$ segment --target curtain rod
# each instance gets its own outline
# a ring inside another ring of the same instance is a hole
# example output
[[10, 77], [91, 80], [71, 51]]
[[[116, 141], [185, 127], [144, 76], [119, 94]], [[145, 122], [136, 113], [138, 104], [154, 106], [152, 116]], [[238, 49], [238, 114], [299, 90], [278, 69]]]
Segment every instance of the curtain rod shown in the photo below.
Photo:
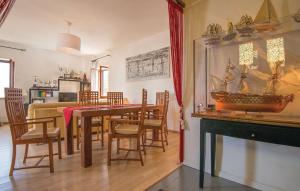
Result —
[[106, 57], [110, 57], [111, 55], [109, 55], [109, 54], [95, 59], [93, 60], [91, 60], [91, 62], [95, 62], [100, 59], [102, 59]]
[[24, 51], [22, 52], [26, 51], [26, 49], [18, 48], [7, 46], [0, 45], [1, 48], [14, 49], [12, 50]]
[[[183, 8], [185, 8], [186, 5], [185, 4], [183, 0], [173, 0], [173, 1]], [[169, 0], [165, 0], [167, 1]]]

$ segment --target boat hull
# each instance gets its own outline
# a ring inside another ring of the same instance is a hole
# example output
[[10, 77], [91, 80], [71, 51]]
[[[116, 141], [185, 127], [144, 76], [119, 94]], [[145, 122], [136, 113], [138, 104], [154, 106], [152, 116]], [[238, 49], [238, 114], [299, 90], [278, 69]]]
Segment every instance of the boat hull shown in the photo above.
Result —
[[211, 94], [213, 98], [216, 102], [216, 110], [231, 110], [235, 111], [256, 112], [275, 112], [277, 113], [283, 111], [289, 102], [292, 102], [294, 98], [293, 94], [285, 96], [279, 95], [265, 95], [243, 94], [235, 93], [219, 92], [212, 92]]

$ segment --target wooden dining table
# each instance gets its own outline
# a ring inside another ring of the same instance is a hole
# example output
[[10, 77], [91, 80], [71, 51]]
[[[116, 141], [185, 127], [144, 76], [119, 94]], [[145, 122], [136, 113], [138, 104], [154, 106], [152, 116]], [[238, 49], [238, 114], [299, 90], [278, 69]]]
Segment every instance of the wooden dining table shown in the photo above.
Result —
[[[67, 156], [74, 154], [73, 133], [73, 118], [76, 117], [81, 119], [81, 150], [80, 148], [81, 156], [81, 166], [85, 168], [92, 165], [92, 118], [101, 116], [122, 115], [128, 113], [136, 113], [140, 111], [142, 106], [138, 104], [131, 105], [133, 104], [129, 104], [127, 105], [113, 106], [109, 106], [105, 107], [105, 106], [86, 109], [82, 108], [83, 109], [74, 110], [69, 123], [65, 125], [65, 140], [64, 142]], [[156, 111], [160, 108], [155, 105], [147, 105], [146, 108], [147, 111]], [[64, 108], [58, 108], [57, 111], [61, 113], [64, 113]]]

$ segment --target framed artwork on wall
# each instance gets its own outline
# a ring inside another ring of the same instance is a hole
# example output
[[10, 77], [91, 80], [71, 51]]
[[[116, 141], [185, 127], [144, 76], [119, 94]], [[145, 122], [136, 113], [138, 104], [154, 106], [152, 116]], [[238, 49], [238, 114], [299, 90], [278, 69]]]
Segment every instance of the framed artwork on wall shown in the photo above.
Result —
[[127, 58], [126, 61], [126, 71], [127, 79], [128, 81], [132, 81], [149, 80], [154, 79], [169, 78], [170, 76], [170, 67], [169, 56], [170, 48], [166, 47], [164, 48], [135, 56]]

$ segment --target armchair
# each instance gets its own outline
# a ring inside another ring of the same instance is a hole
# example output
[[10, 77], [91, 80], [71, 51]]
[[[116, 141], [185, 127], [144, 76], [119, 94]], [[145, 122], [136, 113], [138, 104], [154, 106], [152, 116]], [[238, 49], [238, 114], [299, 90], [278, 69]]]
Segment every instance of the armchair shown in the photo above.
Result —
[[[50, 173], [54, 172], [53, 155], [58, 155], [59, 159], [61, 159], [61, 142], [60, 129], [56, 127], [56, 120], [57, 116], [40, 118], [32, 119], [26, 119], [25, 109], [23, 104], [22, 89], [10, 88], [5, 88], [5, 103], [7, 115], [9, 121], [12, 139], [13, 147], [12, 159], [11, 164], [10, 171], [9, 175], [12, 176], [14, 170], [28, 169], [33, 168], [50, 168]], [[15, 168], [16, 152], [16, 145], [25, 145], [25, 152], [23, 162], [25, 164], [27, 159], [40, 158], [37, 163], [33, 166], [27, 166]], [[48, 155], [28, 156], [28, 150], [30, 144], [36, 144], [39, 143], [48, 143], [48, 147], [49, 151]], [[58, 153], [53, 154], [53, 143], [56, 139], [58, 142]], [[49, 157], [49, 165], [39, 165], [45, 157]], [[42, 128], [35, 128], [29, 129], [30, 125], [42, 124]], [[53, 123], [53, 127], [49, 128], [48, 125], [49, 123]]]

